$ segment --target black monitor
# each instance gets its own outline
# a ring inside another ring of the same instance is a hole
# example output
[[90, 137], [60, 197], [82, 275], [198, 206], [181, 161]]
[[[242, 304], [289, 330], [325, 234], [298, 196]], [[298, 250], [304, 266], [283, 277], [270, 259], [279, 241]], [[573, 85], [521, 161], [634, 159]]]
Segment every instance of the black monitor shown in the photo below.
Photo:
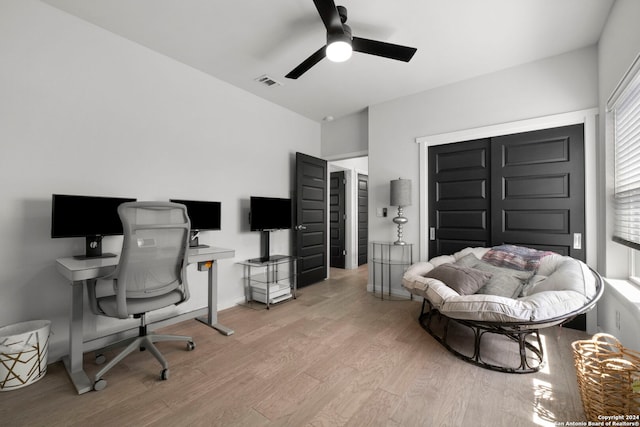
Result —
[[182, 204], [186, 207], [191, 226], [191, 230], [190, 247], [200, 248], [209, 246], [199, 244], [198, 241], [199, 232], [206, 230], [221, 230], [221, 202], [217, 201], [202, 201], [196, 200], [170, 199], [171, 202]]
[[74, 195], [52, 194], [51, 238], [86, 237], [85, 255], [75, 256], [81, 259], [91, 258], [112, 257], [116, 254], [107, 253], [103, 254], [101, 242], [103, 236], [119, 235], [123, 234], [122, 224], [117, 211], [119, 205], [125, 202], [137, 201], [135, 198], [122, 198]]
[[262, 231], [261, 252], [261, 257], [249, 261], [256, 262], [264, 262], [277, 259], [278, 256], [270, 256], [270, 232], [276, 230], [289, 229], [292, 225], [292, 203], [291, 199], [266, 197], [258, 197], [252, 196], [250, 199], [250, 227], [251, 231]]
[[292, 217], [291, 206], [292, 208], [291, 199], [282, 198], [260, 197], [250, 197], [250, 229], [253, 231], [263, 231], [283, 229], [287, 229], [291, 228]]

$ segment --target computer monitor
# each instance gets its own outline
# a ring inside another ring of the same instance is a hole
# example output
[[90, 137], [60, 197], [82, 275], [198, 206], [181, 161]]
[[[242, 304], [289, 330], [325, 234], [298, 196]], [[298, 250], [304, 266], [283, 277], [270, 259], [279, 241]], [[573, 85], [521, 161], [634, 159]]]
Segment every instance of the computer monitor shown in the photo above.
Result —
[[125, 202], [137, 201], [135, 198], [106, 197], [77, 195], [52, 194], [51, 238], [86, 237], [85, 255], [75, 256], [79, 259], [112, 257], [117, 255], [110, 253], [102, 253], [102, 240], [103, 236], [119, 235], [123, 234], [122, 224], [117, 211], [118, 206]]
[[208, 247], [207, 245], [199, 244], [198, 239], [200, 231], [211, 230], [221, 230], [221, 202], [217, 201], [188, 200], [182, 199], [170, 199], [171, 202], [183, 204], [187, 210], [191, 225], [191, 230], [190, 247], [197, 248]]
[[292, 200], [287, 198], [262, 197], [250, 196], [250, 215], [249, 219], [251, 231], [261, 231], [261, 257], [250, 260], [256, 262], [264, 262], [278, 259], [279, 257], [270, 255], [270, 231], [288, 229], [292, 227]]
[[286, 198], [258, 197], [252, 196], [250, 199], [250, 227], [251, 231], [261, 231], [287, 229], [291, 228], [292, 216], [291, 208], [292, 204], [291, 199]]

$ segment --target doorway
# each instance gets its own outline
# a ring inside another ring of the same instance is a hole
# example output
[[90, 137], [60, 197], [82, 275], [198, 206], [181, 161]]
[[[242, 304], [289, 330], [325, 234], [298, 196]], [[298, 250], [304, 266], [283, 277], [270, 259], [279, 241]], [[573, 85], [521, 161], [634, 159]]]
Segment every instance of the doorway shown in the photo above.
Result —
[[[361, 265], [366, 264], [368, 256], [368, 156], [359, 157], [328, 162], [331, 177], [330, 194], [331, 224], [331, 267], [350, 269], [354, 269]], [[340, 246], [339, 235], [341, 226], [340, 221], [344, 223], [344, 247]], [[340, 210], [342, 205], [344, 209], [344, 213]], [[339, 188], [343, 186], [344, 192]]]
[[346, 249], [346, 201], [345, 192], [346, 186], [345, 171], [330, 172], [329, 188], [330, 188], [329, 206], [330, 242], [330, 267], [339, 268], [345, 268]]

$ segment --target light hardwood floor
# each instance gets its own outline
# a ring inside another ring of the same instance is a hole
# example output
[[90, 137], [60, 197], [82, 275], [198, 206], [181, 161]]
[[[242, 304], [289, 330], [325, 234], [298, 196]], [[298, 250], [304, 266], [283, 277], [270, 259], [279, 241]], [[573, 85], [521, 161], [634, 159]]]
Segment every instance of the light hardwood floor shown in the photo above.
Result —
[[[235, 335], [225, 337], [196, 321], [188, 321], [165, 328], [164, 332], [193, 335], [197, 345], [193, 352], [187, 352], [181, 343], [160, 343], [159, 347], [169, 361], [171, 372], [169, 380], [159, 381], [160, 366], [150, 355], [143, 352], [133, 354], [106, 375], [108, 386], [103, 391], [77, 395], [60, 362], [51, 364], [44, 379], [25, 388], [0, 394], [0, 426], [261, 426], [265, 425], [282, 426], [527, 426], [552, 425], [556, 422], [584, 420], [573, 367], [570, 343], [586, 335], [569, 329], [551, 328], [544, 332], [546, 367], [538, 373], [521, 375], [492, 372], [461, 361], [446, 351], [421, 328], [417, 320], [421, 304], [416, 301], [381, 301], [366, 291], [367, 272], [364, 266], [357, 270], [348, 271], [331, 269], [331, 279], [299, 290], [299, 299], [280, 304], [267, 311], [238, 306], [220, 313], [219, 321], [235, 330]], [[85, 369], [91, 374], [97, 370], [91, 354], [85, 354]]]

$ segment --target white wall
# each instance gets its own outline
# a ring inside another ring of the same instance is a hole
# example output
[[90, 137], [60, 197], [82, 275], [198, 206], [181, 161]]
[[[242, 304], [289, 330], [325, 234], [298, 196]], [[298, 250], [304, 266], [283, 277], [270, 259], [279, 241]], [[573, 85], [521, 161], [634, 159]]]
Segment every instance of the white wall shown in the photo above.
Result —
[[[600, 179], [599, 191], [603, 200], [612, 201], [614, 162], [612, 138], [607, 138], [606, 113], [606, 103], [615, 88], [640, 52], [640, 27], [637, 22], [637, 18], [640, 14], [640, 2], [633, 0], [617, 0], [614, 4], [598, 45], [599, 61], [599, 86], [600, 132], [602, 143], [599, 148], [600, 168], [599, 175], [607, 179]], [[598, 311], [598, 323], [603, 330], [616, 336], [628, 347], [640, 350], [640, 338], [637, 331], [640, 326], [640, 308], [637, 298], [624, 283], [612, 279], [606, 289]], [[601, 272], [610, 278], [626, 278], [628, 271], [628, 250], [621, 245], [611, 241], [613, 229], [613, 203], [602, 204], [600, 214], [604, 217], [601, 223], [603, 245], [605, 249], [599, 263]]]
[[329, 162], [330, 168], [330, 172], [341, 170], [345, 170], [349, 169], [359, 171], [357, 172], [366, 174], [368, 171], [368, 156], [358, 157], [348, 159], [333, 161]]
[[[54, 321], [50, 358], [54, 360], [66, 353], [71, 287], [55, 270], [55, 259], [84, 252], [84, 239], [50, 239], [51, 193], [61, 193], [136, 197], [140, 200], [166, 200], [172, 197], [222, 201], [222, 230], [202, 233], [201, 242], [236, 249], [236, 260], [222, 260], [219, 266], [219, 308], [229, 307], [244, 298], [240, 268], [234, 261], [260, 255], [259, 233], [248, 232], [247, 215], [249, 195], [290, 197], [294, 152], [320, 156], [320, 125], [282, 108], [40, 2], [31, 0], [3, 0], [0, 4], [0, 178], [0, 325], [41, 318]], [[206, 274], [189, 267], [192, 299], [180, 307], [182, 311], [206, 307]], [[119, 323], [85, 315], [86, 336], [95, 336]], [[273, 251], [290, 253], [289, 232], [273, 234]], [[119, 251], [120, 237], [105, 237], [104, 251]]]
[[399, 177], [412, 180], [412, 206], [405, 208], [405, 215], [410, 220], [404, 228], [405, 240], [414, 244], [414, 255], [419, 247], [419, 146], [415, 142], [416, 137], [439, 134], [592, 108], [598, 105], [597, 50], [594, 46], [431, 90], [411, 96], [369, 107], [369, 175], [370, 179], [369, 206], [369, 240], [395, 240], [396, 229], [390, 218], [380, 218], [375, 215], [376, 209], [389, 206], [389, 181]]
[[350, 158], [361, 156], [366, 156], [368, 151], [368, 116], [367, 109], [363, 111], [345, 116], [331, 121], [327, 121], [323, 122], [321, 130], [322, 152], [322, 158], [329, 160], [334, 160]]

